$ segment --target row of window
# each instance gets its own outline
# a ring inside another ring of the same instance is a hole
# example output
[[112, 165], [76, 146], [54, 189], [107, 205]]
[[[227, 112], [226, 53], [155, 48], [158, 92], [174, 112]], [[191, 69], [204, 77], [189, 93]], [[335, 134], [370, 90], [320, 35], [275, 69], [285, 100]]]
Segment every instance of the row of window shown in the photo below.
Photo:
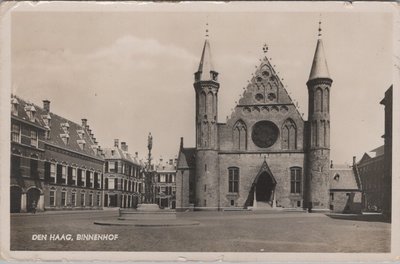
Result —
[[[21, 143], [21, 126], [18, 124], [12, 124], [11, 135], [11, 140], [12, 142]], [[30, 130], [30, 145], [36, 147], [37, 149], [38, 145], [38, 134], [37, 130]]]
[[140, 177], [140, 167], [130, 165], [123, 162], [115, 161], [106, 161], [105, 164], [105, 172], [118, 173], [124, 174], [128, 176], [136, 177]]
[[102, 174], [92, 171], [83, 169], [54, 163], [50, 163], [45, 165], [45, 175], [50, 175], [50, 180], [54, 183], [87, 187], [94, 188], [101, 188], [101, 184]]
[[[80, 207], [89, 206], [93, 207], [94, 206], [101, 206], [101, 194], [99, 194], [99, 193], [95, 195], [92, 193], [87, 194], [89, 195], [88, 201], [86, 201], [86, 193], [82, 193], [79, 193], [80, 197], [80, 201], [79, 205]], [[59, 205], [65, 207], [73, 207], [77, 206], [77, 193], [75, 192], [71, 192], [68, 197], [67, 191], [61, 191], [61, 199]], [[57, 191], [55, 190], [50, 190], [49, 194], [50, 202], [50, 206], [55, 207], [53, 206], [57, 206]], [[96, 200], [93, 199], [96, 198]], [[85, 203], [88, 202], [88, 204]]]
[[174, 183], [175, 181], [175, 174], [160, 174], [162, 173], [155, 175], [156, 179], [156, 182], [161, 183]]
[[158, 186], [160, 187], [156, 187], [156, 194], [173, 195], [177, 194], [176, 193], [176, 187], [174, 186]]
[[134, 181], [124, 179], [112, 178], [106, 178], [105, 180], [104, 189], [107, 190], [118, 190], [132, 192], [136, 192], [141, 193], [142, 191], [142, 183]]
[[[290, 169], [290, 193], [296, 194], [300, 194], [301, 193], [302, 179], [302, 169], [298, 167], [293, 167], [291, 168]], [[232, 167], [228, 168], [228, 191], [231, 193], [238, 193], [239, 191], [239, 183], [240, 173], [239, 168], [235, 167]], [[205, 188], [205, 192], [206, 190], [206, 186], [204, 186]]]

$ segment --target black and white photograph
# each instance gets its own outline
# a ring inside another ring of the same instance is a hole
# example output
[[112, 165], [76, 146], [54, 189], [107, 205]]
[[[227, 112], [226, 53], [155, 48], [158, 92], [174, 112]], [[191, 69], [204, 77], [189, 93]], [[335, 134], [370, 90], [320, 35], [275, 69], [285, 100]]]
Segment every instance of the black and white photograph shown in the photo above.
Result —
[[[393, 95], [396, 102], [399, 67], [398, 8], [390, 3], [317, 3], [256, 2], [161, 3], [115, 2], [111, 3], [39, 2], [33, 5], [26, 2], [2, 4], [1, 111], [1, 167], [2, 229], [2, 253], [9, 259], [32, 259], [43, 253], [63, 253], [46, 259], [98, 260], [103, 252], [111, 253], [102, 259], [116, 260], [124, 254], [137, 253], [138, 259], [163, 259], [163, 254], [181, 252], [171, 260], [192, 260], [190, 253], [216, 253], [214, 260], [268, 260], [272, 252], [295, 261], [349, 253], [354, 261], [359, 254], [370, 253], [370, 259], [394, 259], [397, 252], [398, 200], [395, 193], [397, 165], [391, 164], [397, 142], [393, 143]], [[247, 254], [229, 258], [220, 252]]]

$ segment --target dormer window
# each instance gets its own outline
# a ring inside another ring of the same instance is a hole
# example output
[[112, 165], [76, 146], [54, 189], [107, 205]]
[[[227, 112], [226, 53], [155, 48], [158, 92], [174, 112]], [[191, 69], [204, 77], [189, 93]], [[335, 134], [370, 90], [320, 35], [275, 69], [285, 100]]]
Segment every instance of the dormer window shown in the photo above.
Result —
[[84, 135], [84, 130], [77, 130], [78, 135], [80, 139], [83, 139]]
[[25, 108], [25, 110], [27, 114], [29, 121], [34, 122], [35, 122], [35, 118], [36, 110], [34, 106], [32, 105], [27, 105]]
[[69, 124], [67, 121], [66, 123], [62, 123], [61, 125], [63, 130], [65, 134], [68, 134], [69, 132]]
[[67, 134], [62, 134], [60, 135], [64, 143], [64, 144], [68, 144], [69, 142], [69, 135]]
[[337, 173], [334, 177], [335, 182], [336, 181], [339, 181], [340, 179], [340, 175], [338, 174]]
[[11, 100], [12, 108], [12, 115], [13, 115], [17, 116], [18, 114], [18, 107], [19, 103], [17, 99], [16, 98], [12, 98]]
[[51, 116], [48, 114], [42, 116], [43, 122], [44, 122], [46, 127], [50, 128], [51, 124]]
[[81, 149], [82, 151], [85, 147], [86, 141], [81, 139], [80, 139], [78, 140], [77, 141], [77, 142], [79, 146]]

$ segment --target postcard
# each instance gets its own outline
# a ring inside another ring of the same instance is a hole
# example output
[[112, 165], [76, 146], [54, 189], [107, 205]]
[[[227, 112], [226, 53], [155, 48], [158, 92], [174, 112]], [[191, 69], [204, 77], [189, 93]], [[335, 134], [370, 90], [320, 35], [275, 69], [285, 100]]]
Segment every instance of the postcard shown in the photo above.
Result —
[[39, 2], [6, 2], [1, 5], [1, 179], [1, 255], [5, 260], [132, 261], [329, 261], [395, 261], [399, 255], [399, 197], [395, 190], [399, 186], [398, 141], [399, 18], [397, 5], [393, 3], [303, 2]]

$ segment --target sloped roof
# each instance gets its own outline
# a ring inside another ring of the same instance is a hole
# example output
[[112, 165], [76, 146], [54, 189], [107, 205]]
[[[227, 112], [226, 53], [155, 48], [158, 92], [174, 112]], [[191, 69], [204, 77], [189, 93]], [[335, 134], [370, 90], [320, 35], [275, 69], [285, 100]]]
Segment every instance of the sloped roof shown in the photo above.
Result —
[[124, 160], [139, 166], [141, 165], [137, 158], [133, 156], [129, 153], [125, 151], [124, 151], [120, 148], [114, 146], [114, 147], [109, 148], [105, 148], [104, 151], [105, 159], [117, 159]]
[[[359, 190], [359, 185], [358, 187], [356, 176], [352, 168], [331, 168], [330, 171], [330, 189], [341, 190]], [[335, 178], [335, 176], [339, 176]]]
[[194, 169], [195, 167], [195, 154], [196, 148], [181, 148], [178, 157], [177, 169]]
[[376, 157], [384, 155], [384, 145], [381, 146], [376, 148], [370, 151], [375, 153], [375, 157]]
[[176, 171], [176, 167], [175, 164], [163, 163], [159, 162], [161, 163], [158, 163], [155, 167], [155, 168], [157, 172], [168, 171]]
[[329, 78], [330, 80], [330, 76], [324, 52], [323, 44], [322, 39], [318, 39], [314, 56], [313, 62], [310, 73], [309, 78], [309, 80], [311, 80], [319, 78]]
[[44, 130], [45, 128], [45, 124], [42, 119], [40, 115], [36, 114], [35, 117], [34, 122], [32, 122], [29, 118], [27, 113], [24, 109], [33, 106], [34, 106], [34, 108], [37, 112], [37, 107], [32, 104], [31, 103], [20, 98], [14, 95], [13, 95], [11, 99], [12, 104], [13, 103], [17, 103], [18, 105], [18, 115], [16, 116], [12, 116], [34, 124], [43, 128]]
[[[47, 111], [40, 107], [34, 104], [29, 103], [21, 98], [14, 96], [18, 100], [19, 104], [18, 111], [18, 116], [23, 119], [28, 119], [27, 113], [25, 112], [24, 107], [30, 105], [35, 107], [36, 113], [35, 123], [45, 126], [45, 121], [44, 123], [43, 117], [49, 114], [51, 118], [50, 129], [50, 137], [44, 141], [49, 144], [54, 145], [63, 149], [72, 151], [96, 158], [103, 159], [102, 155], [93, 149], [92, 146], [98, 147], [94, 142], [91, 137], [88, 133], [87, 130], [80, 125], [72, 121], [51, 112], [47, 113]], [[68, 130], [69, 139], [67, 144], [63, 142], [61, 135], [66, 133], [65, 132], [62, 127], [62, 124], [68, 124], [69, 127]], [[84, 144], [82, 148], [78, 145], [78, 140], [84, 140]], [[78, 131], [83, 131], [82, 138], [79, 137]]]
[[215, 71], [214, 68], [212, 60], [211, 52], [210, 43], [208, 39], [206, 39], [203, 47], [201, 58], [199, 65], [198, 72], [201, 72], [199, 81], [200, 80], [211, 80], [211, 76], [210, 73], [211, 71]]

